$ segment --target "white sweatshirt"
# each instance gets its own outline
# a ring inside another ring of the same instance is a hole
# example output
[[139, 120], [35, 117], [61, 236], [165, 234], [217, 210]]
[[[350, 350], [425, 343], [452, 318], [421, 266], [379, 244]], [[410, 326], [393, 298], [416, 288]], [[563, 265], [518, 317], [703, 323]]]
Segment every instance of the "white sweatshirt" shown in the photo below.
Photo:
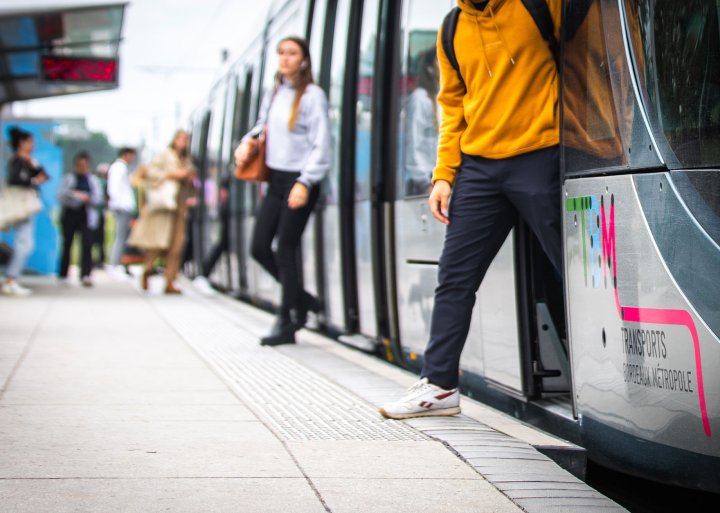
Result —
[[284, 83], [279, 86], [273, 97], [273, 89], [265, 94], [260, 108], [258, 121], [253, 129], [242, 140], [258, 136], [267, 125], [266, 164], [273, 170], [289, 172], [301, 172], [298, 181], [309, 187], [321, 181], [329, 170], [331, 141], [327, 99], [323, 90], [315, 84], [309, 84], [306, 88], [300, 103], [299, 113], [294, 129], [290, 131], [288, 125], [296, 89]]
[[133, 213], [135, 209], [135, 197], [130, 183], [129, 170], [126, 162], [121, 159], [117, 159], [110, 167], [108, 171], [107, 186], [107, 190], [109, 198], [109, 203], [108, 205], [111, 210]]

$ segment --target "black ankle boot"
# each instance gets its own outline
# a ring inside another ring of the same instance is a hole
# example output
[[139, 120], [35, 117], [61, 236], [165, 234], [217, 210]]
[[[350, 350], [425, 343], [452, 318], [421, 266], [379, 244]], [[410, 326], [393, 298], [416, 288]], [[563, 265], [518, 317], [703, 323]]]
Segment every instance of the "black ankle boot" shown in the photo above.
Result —
[[296, 329], [288, 313], [281, 313], [278, 316], [270, 332], [267, 336], [261, 338], [260, 345], [265, 346], [275, 346], [285, 344], [290, 344], [295, 343], [294, 334]]
[[322, 303], [320, 299], [314, 296], [306, 291], [303, 291], [302, 297], [300, 303], [301, 303], [301, 307], [305, 312], [310, 311], [315, 313], [319, 313], [322, 309]]
[[290, 314], [286, 312], [284, 313], [279, 313], [276, 317], [275, 321], [267, 337], [277, 336], [283, 332], [291, 323]]
[[292, 327], [287, 327], [277, 334], [271, 335], [261, 338], [260, 343], [261, 346], [276, 346], [286, 344], [295, 344], [295, 339], [294, 335], [296, 330]]

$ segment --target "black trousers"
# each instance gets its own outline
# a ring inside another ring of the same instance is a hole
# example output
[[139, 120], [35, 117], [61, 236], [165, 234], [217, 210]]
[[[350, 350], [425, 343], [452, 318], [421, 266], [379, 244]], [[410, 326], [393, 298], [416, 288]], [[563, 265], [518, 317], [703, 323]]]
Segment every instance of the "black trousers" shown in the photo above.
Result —
[[97, 247], [97, 258], [95, 258], [93, 264], [97, 267], [102, 266], [106, 260], [105, 249], [105, 237], [106, 233], [105, 226], [105, 218], [106, 212], [102, 209], [99, 213], [99, 225], [96, 230], [93, 231], [93, 241], [92, 248]]
[[208, 279], [212, 271], [223, 254], [229, 250], [230, 244], [229, 208], [228, 206], [222, 205], [220, 211], [221, 238], [212, 248], [209, 255], [204, 259], [202, 269], [202, 275]]
[[[299, 308], [303, 292], [300, 263], [297, 257], [302, 235], [310, 215], [319, 197], [319, 186], [312, 186], [308, 203], [304, 207], [297, 209], [290, 209], [287, 203], [289, 193], [300, 173], [272, 170], [268, 191], [257, 213], [252, 242], [251, 255], [259, 263], [282, 285], [281, 314], [288, 314], [290, 310]], [[277, 249], [273, 252], [272, 243], [277, 236]]]
[[490, 265], [519, 216], [530, 226], [558, 273], [561, 273], [561, 195], [559, 173], [559, 150], [556, 146], [509, 158], [496, 160], [464, 155], [453, 189], [449, 210], [450, 223], [447, 228], [443, 251], [439, 264], [438, 283], [431, 323], [430, 339], [425, 352], [425, 361], [421, 375], [442, 388], [450, 389], [458, 386], [460, 356], [468, 333], [477, 291]]
[[81, 237], [81, 276], [84, 278], [90, 275], [92, 268], [92, 247], [95, 236], [95, 232], [87, 227], [87, 217], [85, 209], [80, 209], [65, 209], [61, 216], [61, 223], [63, 235], [63, 246], [59, 274], [61, 278], [66, 278], [68, 273], [70, 262], [72, 246], [75, 234], [79, 232]]

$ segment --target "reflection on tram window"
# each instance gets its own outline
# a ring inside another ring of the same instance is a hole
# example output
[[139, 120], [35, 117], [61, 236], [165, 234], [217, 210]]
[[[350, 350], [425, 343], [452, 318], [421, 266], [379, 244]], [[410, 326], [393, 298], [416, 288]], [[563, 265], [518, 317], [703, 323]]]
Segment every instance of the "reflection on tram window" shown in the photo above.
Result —
[[366, 0], [363, 6], [363, 19], [360, 42], [359, 69], [358, 73], [357, 90], [355, 169], [356, 174], [355, 201], [370, 199], [371, 142], [373, 90], [373, 76], [375, 60], [375, 48], [377, 20], [379, 5], [378, 0]]
[[[643, 168], [660, 166], [660, 162], [655, 151], [634, 90], [631, 70], [627, 61], [624, 43], [622, 13], [617, 3], [594, 0], [573, 0], [567, 4], [565, 20], [564, 84], [563, 88], [564, 104], [563, 140], [565, 155], [565, 172], [569, 175], [621, 167]], [[642, 60], [635, 65], [643, 66]]]
[[[614, 105], [610, 70], [620, 68], [617, 62], [625, 57], [621, 40], [611, 39], [612, 49], [606, 46], [599, 0], [571, 3], [574, 11], [566, 17], [566, 49], [564, 57], [564, 120], [563, 143], [565, 148], [566, 172], [571, 174], [576, 171], [614, 167], [626, 164], [619, 124], [619, 114]], [[623, 105], [621, 113], [631, 112], [631, 106]], [[611, 66], [609, 59], [615, 60]]]
[[350, 20], [350, 2], [338, 2], [335, 19], [335, 26], [331, 29], [337, 36], [333, 39], [332, 54], [330, 65], [330, 87], [328, 96], [330, 125], [332, 145], [332, 164], [328, 173], [323, 181], [323, 203], [336, 206], [339, 202], [340, 152], [342, 117], [342, 105], [345, 70], [347, 37]]
[[399, 138], [398, 167], [401, 171], [399, 175], [398, 191], [400, 196], [409, 197], [428, 194], [432, 186], [431, 181], [432, 173], [436, 163], [440, 116], [440, 107], [436, 100], [439, 90], [439, 70], [436, 54], [436, 47], [438, 28], [453, 3], [441, 2], [434, 0], [417, 0], [408, 2], [402, 28], [403, 50], [401, 81], [399, 90], [402, 96], [399, 129]]
[[681, 167], [686, 168], [716, 166], [720, 164], [720, 50], [720, 35], [718, 27], [720, 4], [714, 0], [688, 0], [681, 2], [666, 0], [626, 0], [630, 30], [639, 34], [638, 40], [633, 49], [637, 60], [644, 61], [644, 66], [639, 72], [647, 97], [651, 117], [656, 133], [664, 134], [666, 141], [661, 142], [660, 148], [671, 168]]
[[439, 69], [435, 49], [431, 48], [420, 53], [417, 65], [416, 85], [413, 91], [409, 94], [405, 105], [404, 126], [404, 157], [405, 161], [404, 172], [405, 194], [408, 196], [426, 194], [431, 187], [431, 177], [436, 161], [439, 130], [439, 113], [440, 109], [437, 100], [439, 85]]

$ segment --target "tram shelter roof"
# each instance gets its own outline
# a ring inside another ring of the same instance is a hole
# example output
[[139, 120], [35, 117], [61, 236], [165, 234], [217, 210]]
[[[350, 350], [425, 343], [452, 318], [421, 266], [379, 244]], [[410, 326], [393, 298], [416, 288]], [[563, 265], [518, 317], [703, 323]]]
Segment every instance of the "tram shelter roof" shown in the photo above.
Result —
[[0, 8], [0, 104], [17, 101], [118, 88], [119, 64], [119, 49], [125, 8], [128, 2], [69, 2], [63, 5], [16, 2], [10, 1]]

